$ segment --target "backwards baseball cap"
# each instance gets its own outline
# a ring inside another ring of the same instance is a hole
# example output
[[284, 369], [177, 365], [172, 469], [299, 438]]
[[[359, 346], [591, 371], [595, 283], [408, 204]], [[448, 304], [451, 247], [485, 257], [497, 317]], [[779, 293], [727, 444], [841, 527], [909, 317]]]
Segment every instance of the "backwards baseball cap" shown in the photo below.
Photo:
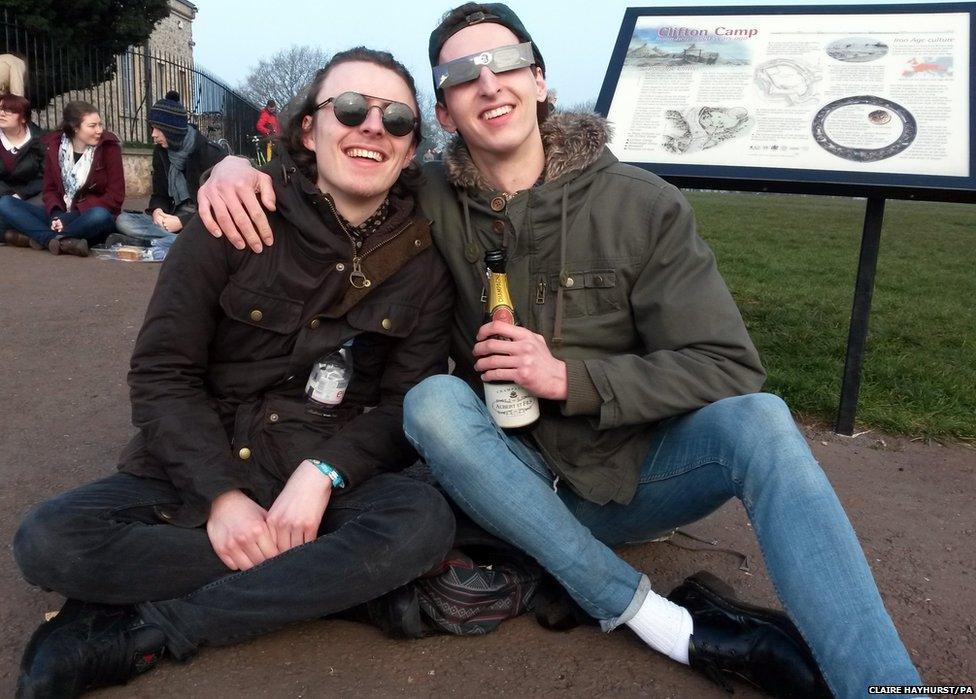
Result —
[[[429, 41], [429, 60], [432, 68], [438, 65], [438, 57], [442, 47], [451, 36], [464, 29], [473, 25], [483, 23], [494, 23], [502, 25], [512, 31], [521, 43], [530, 43], [535, 64], [545, 73], [545, 63], [538, 48], [516, 14], [507, 5], [500, 3], [467, 3], [450, 11], [432, 32]], [[435, 80], [435, 92], [440, 95], [440, 89]]]

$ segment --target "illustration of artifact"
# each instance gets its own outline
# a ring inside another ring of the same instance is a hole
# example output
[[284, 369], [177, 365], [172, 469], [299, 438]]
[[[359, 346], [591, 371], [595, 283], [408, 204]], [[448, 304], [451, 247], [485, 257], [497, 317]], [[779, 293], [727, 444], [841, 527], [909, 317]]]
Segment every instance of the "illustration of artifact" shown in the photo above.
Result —
[[[901, 105], [886, 99], [870, 95], [863, 95], [844, 98], [831, 102], [819, 110], [812, 120], [812, 134], [815, 142], [828, 152], [838, 157], [855, 162], [874, 162], [892, 157], [908, 148], [917, 136], [918, 125], [914, 116]], [[864, 129], [878, 129], [880, 134], [889, 133], [891, 118], [896, 116], [902, 124], [902, 130], [882, 147], [869, 147], [853, 144], [867, 142], [873, 133]], [[828, 133], [827, 123], [832, 115], [849, 112], [853, 119], [849, 118], [848, 133]], [[858, 126], [858, 119], [863, 119], [863, 127]], [[878, 107], [869, 111], [865, 114], [865, 108]]]

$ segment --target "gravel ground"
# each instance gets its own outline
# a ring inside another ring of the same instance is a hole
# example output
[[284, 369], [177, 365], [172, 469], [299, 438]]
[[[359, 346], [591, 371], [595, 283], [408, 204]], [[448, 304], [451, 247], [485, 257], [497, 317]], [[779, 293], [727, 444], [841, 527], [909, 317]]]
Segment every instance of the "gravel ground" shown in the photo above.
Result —
[[[3, 333], [0, 393], [5, 399], [0, 427], [0, 540], [6, 543], [0, 562], [0, 629], [0, 695], [12, 695], [21, 651], [45, 612], [59, 608], [61, 599], [26, 585], [11, 558], [9, 543], [22, 514], [35, 502], [113, 471], [116, 456], [132, 432], [124, 373], [159, 266], [52, 256], [48, 253], [0, 246], [0, 327]], [[547, 632], [525, 616], [482, 638], [435, 637], [411, 642], [389, 640], [370, 627], [339, 621], [311, 621], [238, 646], [205, 650], [184, 666], [168, 661], [130, 686], [102, 692], [106, 696], [428, 696], [432, 695], [721, 697], [724, 692], [695, 674], [648, 651], [626, 629], [604, 637], [592, 626], [563, 633]], [[966, 445], [946, 446], [868, 433], [850, 440], [816, 427], [803, 428], [852, 519], [893, 619], [927, 683], [973, 684], [976, 679], [976, 598], [973, 493], [976, 480], [976, 451]], [[692, 572], [705, 568], [733, 584], [744, 598], [772, 606], [777, 603], [742, 506], [732, 502], [688, 530], [748, 555], [753, 573], [739, 572], [736, 557], [714, 551], [688, 551], [666, 542], [627, 548], [622, 555], [649, 574], [657, 590], [668, 590]]]

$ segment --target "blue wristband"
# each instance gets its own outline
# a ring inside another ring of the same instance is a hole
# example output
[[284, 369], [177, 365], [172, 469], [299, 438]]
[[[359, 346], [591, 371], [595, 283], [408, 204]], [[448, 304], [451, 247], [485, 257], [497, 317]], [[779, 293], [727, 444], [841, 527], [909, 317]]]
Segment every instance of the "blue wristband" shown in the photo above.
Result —
[[308, 459], [317, 469], [331, 480], [334, 488], [342, 488], [345, 486], [345, 482], [341, 474], [332, 466], [316, 459]]

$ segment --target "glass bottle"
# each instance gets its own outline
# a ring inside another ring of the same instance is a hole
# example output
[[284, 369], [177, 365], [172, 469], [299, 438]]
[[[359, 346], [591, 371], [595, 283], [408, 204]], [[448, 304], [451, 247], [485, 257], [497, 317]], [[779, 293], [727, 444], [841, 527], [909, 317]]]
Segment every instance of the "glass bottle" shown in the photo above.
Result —
[[352, 347], [353, 341], [349, 340], [340, 348], [314, 362], [305, 390], [307, 412], [314, 414], [329, 417], [335, 416], [335, 410], [342, 402], [347, 388], [353, 376]]
[[[537, 397], [515, 382], [507, 381], [484, 381], [485, 399], [489, 412], [496, 423], [505, 430], [511, 432], [529, 431], [539, 419], [539, 403]], [[506, 271], [507, 254], [505, 250], [488, 250], [485, 255], [487, 272], [486, 320], [519, 324], [509, 290]]]

